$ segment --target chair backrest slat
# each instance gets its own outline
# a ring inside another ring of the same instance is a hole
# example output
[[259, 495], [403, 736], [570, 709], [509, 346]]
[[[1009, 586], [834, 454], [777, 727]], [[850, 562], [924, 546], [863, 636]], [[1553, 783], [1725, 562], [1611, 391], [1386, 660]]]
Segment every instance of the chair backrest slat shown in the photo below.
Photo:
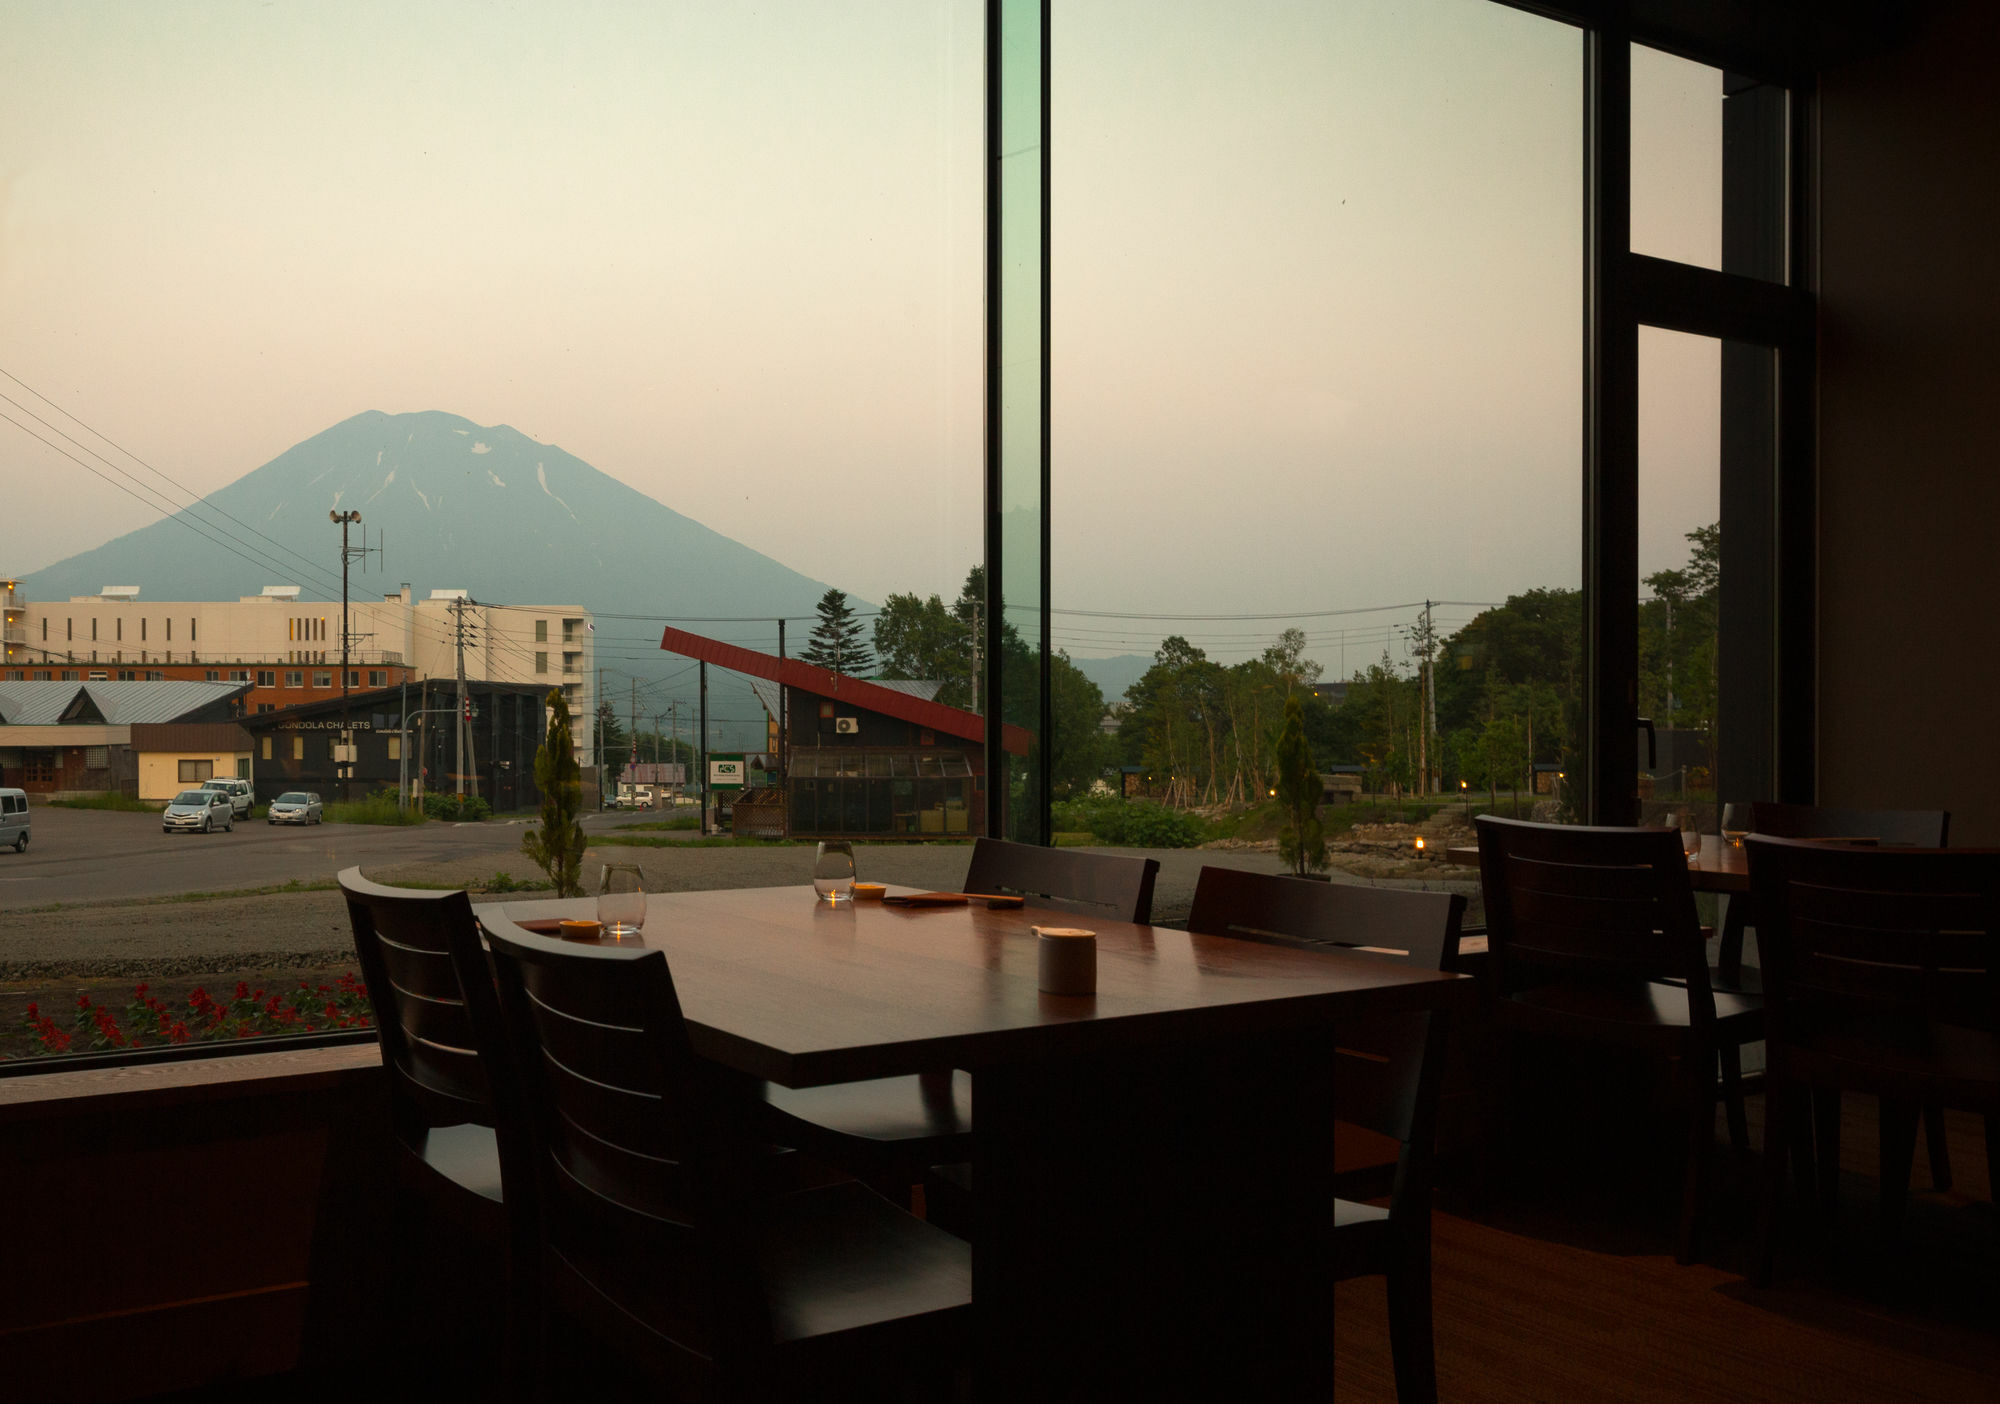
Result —
[[[1333, 958], [1351, 951], [1427, 970], [1449, 970], [1455, 961], [1465, 901], [1462, 896], [1322, 882], [1209, 866], [1201, 870], [1188, 921], [1189, 931], [1323, 951]], [[1430, 1015], [1416, 1014], [1347, 1022], [1336, 1029], [1335, 1094], [1339, 1119], [1403, 1141], [1429, 1136], [1424, 1101], [1427, 1054], [1433, 1024]]]
[[590, 948], [539, 937], [505, 923], [484, 927], [508, 1050], [496, 1090], [503, 1109], [516, 1108], [527, 1140], [544, 1241], [555, 1257], [626, 1309], [667, 1350], [709, 1362], [768, 1338], [769, 1322], [738, 1231], [749, 1191], [744, 1166], [762, 1150], [750, 1133], [751, 1102], [723, 1071], [693, 1054], [665, 956], [658, 950]]
[[967, 892], [1021, 895], [1032, 905], [1115, 920], [1142, 923], [1150, 921], [1153, 892], [1159, 865], [1155, 859], [1057, 849], [982, 837], [976, 839], [965, 882]]
[[1510, 993], [1546, 980], [1552, 972], [1595, 973], [1608, 977], [1644, 979], [1671, 978], [1689, 981], [1691, 1014], [1698, 1020], [1712, 1016], [1713, 1004], [1701, 931], [1681, 842], [1674, 831], [1537, 824], [1482, 816], [1478, 820], [1482, 888], [1486, 903], [1493, 974], [1499, 991]]
[[1928, 1019], [2000, 1032], [2000, 852], [1988, 850], [1841, 848], [1753, 834], [1749, 854], [1767, 1002], [1775, 1033], [1794, 1036], [1807, 1028], [1874, 1016]]
[[[488, 1068], [480, 1057], [465, 988], [460, 983], [450, 950], [454, 939], [477, 943], [476, 929], [465, 892], [407, 891], [374, 884], [353, 867], [339, 874], [357, 954], [376, 1014], [376, 1025], [398, 1104], [399, 1133], [411, 1140], [420, 1128], [472, 1123], [494, 1125]], [[491, 1000], [490, 984], [472, 993]]]

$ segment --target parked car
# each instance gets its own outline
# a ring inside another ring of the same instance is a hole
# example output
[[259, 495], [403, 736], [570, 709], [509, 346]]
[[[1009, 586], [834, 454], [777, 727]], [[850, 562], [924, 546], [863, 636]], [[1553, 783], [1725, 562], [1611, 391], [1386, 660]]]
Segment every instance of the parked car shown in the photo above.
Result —
[[234, 816], [248, 818], [254, 801], [254, 792], [249, 780], [217, 777], [203, 782], [201, 788], [221, 791], [229, 796]]
[[24, 852], [29, 842], [31, 823], [26, 793], [21, 789], [0, 789], [0, 846], [10, 845], [18, 852]]
[[209, 832], [218, 827], [226, 831], [233, 830], [234, 810], [230, 795], [223, 791], [210, 789], [191, 789], [180, 792], [167, 806], [163, 814], [163, 832], [190, 831]]
[[286, 792], [275, 799], [267, 808], [267, 822], [271, 824], [317, 824], [323, 822], [323, 807], [320, 795], [313, 792]]

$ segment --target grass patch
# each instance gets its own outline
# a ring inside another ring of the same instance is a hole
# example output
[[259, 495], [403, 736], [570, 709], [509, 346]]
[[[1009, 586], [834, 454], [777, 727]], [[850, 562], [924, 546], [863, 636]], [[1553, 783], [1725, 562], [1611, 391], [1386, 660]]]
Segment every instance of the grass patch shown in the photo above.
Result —
[[621, 824], [614, 827], [620, 831], [688, 831], [697, 830], [700, 826], [699, 815], [687, 814], [661, 821], [649, 821]]
[[795, 840], [732, 836], [712, 836], [689, 839], [659, 838], [638, 835], [630, 836], [613, 834], [593, 837], [590, 841], [591, 846], [630, 846], [656, 848], [718, 847], [802, 847], [815, 845], [818, 840]]
[[328, 822], [383, 825], [411, 825], [424, 823], [426, 817], [422, 810], [415, 807], [399, 808], [395, 794], [382, 792], [357, 801], [327, 803], [323, 807], [324, 819]]
[[56, 808], [158, 814], [164, 807], [164, 803], [145, 801], [121, 794], [104, 794], [79, 798], [44, 801], [45, 807]]
[[1095, 835], [1086, 831], [1058, 831], [1051, 834], [1052, 846], [1059, 847], [1081, 847], [1094, 846], [1098, 843]]
[[130, 905], [203, 902], [233, 898], [327, 891], [336, 889], [338, 883], [330, 879], [314, 880], [307, 882], [293, 879], [285, 883], [250, 888], [184, 893], [134, 901]]

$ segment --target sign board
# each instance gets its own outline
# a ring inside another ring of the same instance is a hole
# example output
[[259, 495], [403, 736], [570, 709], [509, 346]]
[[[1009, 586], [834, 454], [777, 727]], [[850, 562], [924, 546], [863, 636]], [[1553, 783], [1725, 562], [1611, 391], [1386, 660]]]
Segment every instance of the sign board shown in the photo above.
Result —
[[745, 782], [745, 761], [741, 755], [725, 756], [710, 755], [709, 764], [709, 783], [713, 786], [726, 786], [741, 787]]
[[680, 785], [686, 782], [685, 763], [640, 762], [626, 766], [623, 778], [633, 784], [655, 784]]

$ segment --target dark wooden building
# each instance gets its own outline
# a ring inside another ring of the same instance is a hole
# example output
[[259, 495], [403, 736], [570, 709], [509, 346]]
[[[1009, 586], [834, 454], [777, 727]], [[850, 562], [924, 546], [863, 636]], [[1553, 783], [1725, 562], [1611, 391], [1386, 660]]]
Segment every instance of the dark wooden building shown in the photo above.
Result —
[[[383, 789], [394, 791], [405, 778], [413, 790], [458, 791], [456, 723], [457, 684], [449, 679], [368, 691], [245, 717], [241, 722], [256, 740], [255, 786], [260, 803], [288, 790], [315, 790], [328, 800], [358, 798]], [[483, 797], [497, 812], [529, 807], [541, 801], [534, 777], [534, 757], [545, 736], [545, 686], [472, 681], [465, 685], [471, 708], [470, 751], [467, 758], [466, 793]], [[337, 770], [336, 749], [343, 728], [352, 730], [356, 751], [351, 779], [343, 783]]]
[[[776, 775], [738, 797], [731, 811], [737, 832], [796, 836], [916, 840], [973, 836], [985, 832], [984, 718], [931, 700], [922, 684], [872, 682], [670, 628], [664, 631], [661, 648], [745, 674], [768, 714]], [[1007, 724], [1002, 731], [1002, 747], [1012, 755], [1027, 755], [1033, 738], [1025, 729]]]

